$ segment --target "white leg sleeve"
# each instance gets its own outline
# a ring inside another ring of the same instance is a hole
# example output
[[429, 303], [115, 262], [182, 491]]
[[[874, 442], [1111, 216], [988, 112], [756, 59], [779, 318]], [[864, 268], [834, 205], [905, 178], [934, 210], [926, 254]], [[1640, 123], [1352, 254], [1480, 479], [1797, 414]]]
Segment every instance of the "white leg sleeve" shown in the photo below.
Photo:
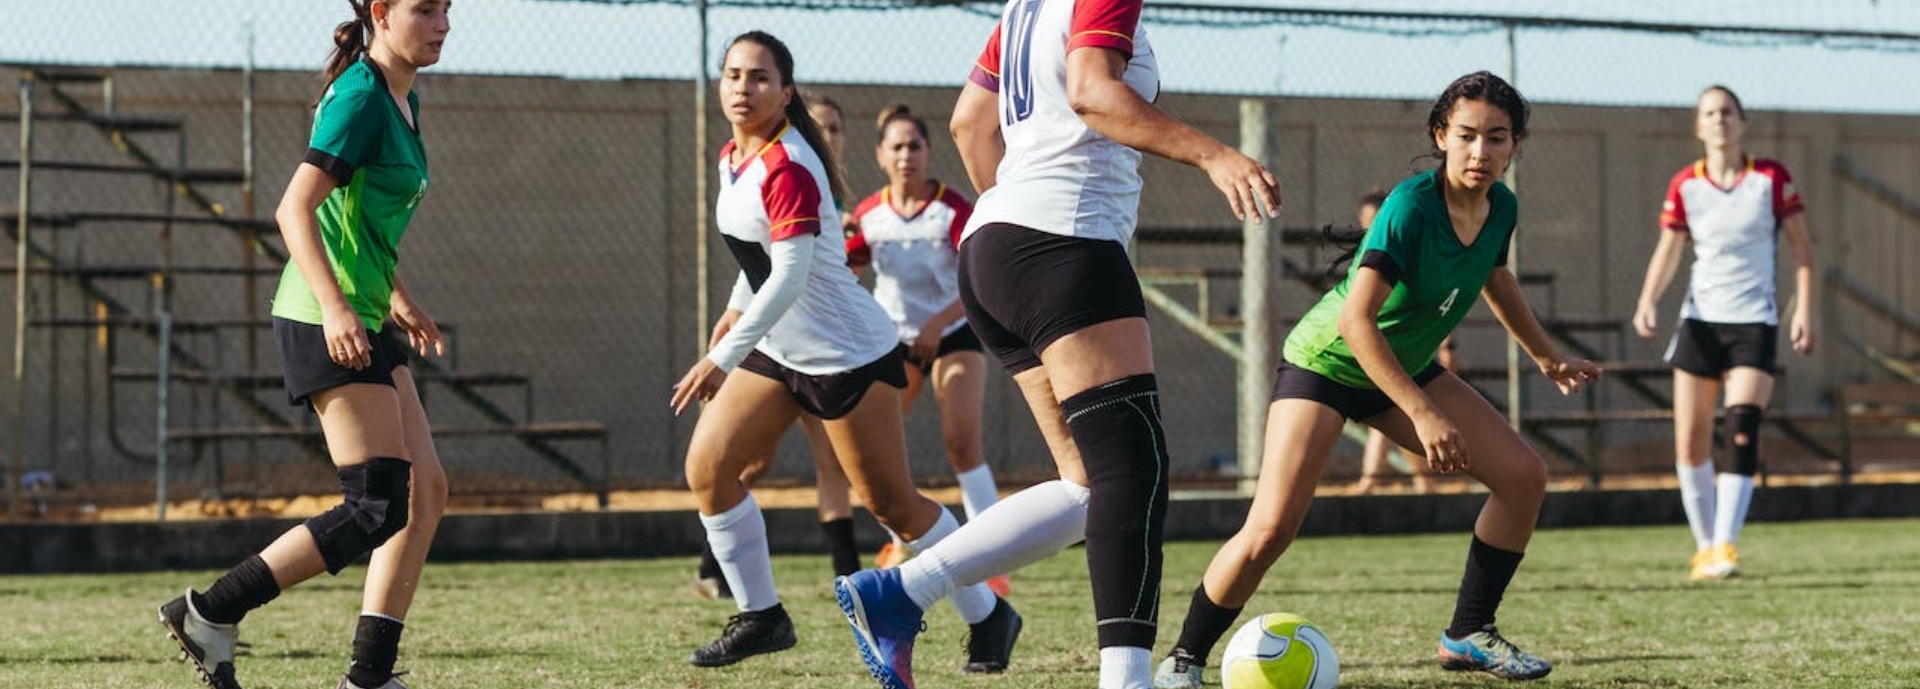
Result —
[[764, 610], [779, 604], [774, 584], [764, 518], [753, 496], [749, 494], [742, 503], [720, 514], [699, 516], [714, 555], [734, 596], [737, 607], [743, 612]]
[[1752, 476], [1724, 473], [1718, 475], [1717, 488], [1717, 505], [1713, 527], [1713, 544], [1735, 544], [1746, 519], [1752, 493], [1754, 480]]
[[[976, 583], [971, 585], [959, 586], [952, 591], [949, 598], [965, 623], [971, 625], [981, 621], [991, 614], [996, 604], [996, 595], [983, 584]], [[906, 544], [910, 552], [919, 553], [933, 547], [946, 538], [959, 530], [960, 525], [951, 512], [943, 507], [940, 518], [932, 529], [915, 541]]]
[[980, 583], [992, 576], [1007, 573], [1046, 558], [1084, 539], [1089, 489], [1059, 479], [1035, 485], [1002, 500], [937, 545], [922, 552], [901, 567], [902, 582], [911, 598], [924, 609], [960, 585]]
[[955, 474], [962, 494], [963, 508], [970, 521], [997, 502], [999, 498], [996, 483], [989, 465], [984, 463], [976, 468]]
[[1713, 543], [1713, 532], [1715, 517], [1714, 467], [1713, 462], [1705, 462], [1699, 465], [1693, 465], [1681, 461], [1676, 463], [1676, 471], [1679, 477], [1680, 495], [1692, 534], [1696, 542], [1696, 550], [1707, 550]]

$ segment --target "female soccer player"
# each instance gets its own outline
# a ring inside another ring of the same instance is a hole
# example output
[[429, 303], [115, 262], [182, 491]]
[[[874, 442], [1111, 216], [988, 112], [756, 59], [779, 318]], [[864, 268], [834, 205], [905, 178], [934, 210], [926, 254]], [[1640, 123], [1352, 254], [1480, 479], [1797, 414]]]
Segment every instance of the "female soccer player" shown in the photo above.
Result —
[[[716, 223], [742, 270], [717, 330], [718, 343], [676, 383], [669, 403], [677, 415], [698, 400], [706, 401], [689, 446], [685, 470], [713, 551], [740, 611], [715, 641], [693, 652], [688, 661], [699, 666], [725, 665], [795, 645], [794, 628], [775, 591], [764, 521], [742, 475], [744, 468], [772, 453], [780, 435], [803, 413], [819, 417], [849, 478], [878, 520], [918, 550], [932, 545], [959, 527], [956, 519], [943, 507], [919, 494], [910, 481], [897, 390], [906, 383], [893, 329], [884, 312], [847, 269], [835, 199], [844, 188], [834, 162], [795, 88], [793, 56], [777, 38], [756, 30], [736, 37], [726, 49], [718, 91], [734, 136], [721, 152]], [[956, 598], [956, 606], [969, 624], [1004, 624], [1013, 610], [981, 585]]]
[[447, 483], [403, 345], [383, 324], [389, 319], [421, 353], [444, 353], [442, 333], [412, 297], [397, 270], [398, 246], [412, 214], [428, 190], [428, 167], [418, 128], [418, 100], [412, 89], [418, 70], [438, 62], [449, 27], [446, 0], [370, 0], [354, 3], [356, 18], [335, 28], [336, 47], [325, 72], [329, 84], [318, 103], [308, 151], [290, 181], [275, 215], [290, 255], [271, 312], [290, 403], [315, 410], [342, 484], [343, 503], [287, 532], [261, 552], [232, 568], [203, 593], [191, 590], [159, 607], [159, 618], [211, 688], [236, 689], [233, 660], [238, 624], [246, 613], [323, 571], [334, 575], [368, 552], [372, 553], [348, 671], [339, 689], [404, 689], [393, 673], [399, 639], [446, 499]]
[[[876, 160], [889, 177], [889, 184], [857, 205], [847, 248], [855, 266], [870, 265], [874, 275], [874, 295], [893, 321], [908, 355], [907, 385], [902, 404], [909, 408], [930, 376], [939, 409], [946, 455], [961, 488], [963, 507], [970, 520], [998, 501], [997, 485], [982, 453], [982, 409], [987, 368], [982, 344], [966, 322], [958, 290], [958, 238], [973, 208], [962, 193], [926, 176], [930, 157], [929, 132], [926, 122], [901, 103], [886, 108], [878, 118]], [[1005, 579], [997, 576], [988, 583], [1004, 596]], [[889, 567], [884, 547], [879, 567]]]
[[[835, 576], [844, 576], [860, 569], [858, 552], [855, 540], [848, 478], [840, 467], [822, 423], [817, 417], [801, 414], [799, 422], [815, 464], [817, 504], [820, 526], [828, 548], [831, 566]], [[844, 138], [844, 111], [837, 101], [821, 93], [802, 93], [809, 114], [818, 127], [825, 147], [835, 161], [842, 158]], [[700, 599], [732, 598], [732, 591], [727, 585], [711, 549], [706, 548], [691, 586], [693, 594]], [[756, 461], [744, 470], [741, 480], [750, 486], [769, 469], [774, 457], [770, 454]], [[717, 327], [710, 338], [709, 349], [718, 345], [725, 333]], [[850, 238], [855, 233], [849, 221], [846, 233]], [[842, 213], [843, 222], [852, 219]]]
[[1167, 458], [1143, 298], [1125, 250], [1137, 220], [1140, 150], [1201, 168], [1241, 217], [1278, 212], [1277, 182], [1261, 164], [1168, 116], [1153, 105], [1159, 77], [1153, 51], [1139, 25], [1141, 0], [1011, 0], [955, 106], [951, 128], [972, 182], [983, 194], [961, 238], [959, 289], [970, 326], [1016, 379], [1051, 449], [1062, 478], [1005, 498], [951, 538], [896, 569], [862, 571], [835, 584], [867, 667], [885, 689], [912, 686], [911, 655], [923, 610], [949, 590], [1043, 559], [1084, 538], [1097, 620], [1101, 688], [1144, 687], [1150, 682], [1167, 492]]
[[1433, 104], [1425, 130], [1442, 165], [1398, 184], [1366, 234], [1345, 279], [1326, 294], [1289, 334], [1268, 415], [1262, 470], [1246, 523], [1216, 554], [1193, 597], [1178, 642], [1155, 676], [1158, 687], [1198, 687], [1204, 660], [1299, 531], [1329, 452], [1347, 418], [1378, 428], [1402, 447], [1418, 449], [1437, 473], [1467, 472], [1491, 493], [1476, 522], [1452, 621], [1439, 638], [1440, 665], [1447, 670], [1483, 670], [1510, 680], [1545, 677], [1552, 665], [1511, 645], [1495, 628], [1495, 612], [1533, 532], [1547, 479], [1543, 462], [1498, 412], [1471, 387], [1433, 362], [1438, 346], [1483, 294], [1499, 320], [1565, 394], [1601, 376], [1592, 362], [1562, 357], [1532, 315], [1505, 260], [1517, 217], [1517, 201], [1500, 179], [1527, 134], [1528, 104], [1507, 82], [1485, 71], [1455, 80]]
[[[1665, 358], [1673, 365], [1676, 468], [1684, 508], [1696, 545], [1689, 576], [1691, 580], [1721, 579], [1738, 573], [1736, 542], [1745, 520], [1758, 464], [1758, 432], [1773, 388], [1778, 334], [1775, 264], [1778, 239], [1783, 234], [1794, 255], [1796, 284], [1789, 335], [1793, 350], [1811, 355], [1816, 341], [1813, 289], [1813, 257], [1800, 198], [1785, 167], [1773, 160], [1751, 158], [1742, 147], [1748, 119], [1736, 94], [1718, 84], [1703, 91], [1696, 104], [1695, 136], [1704, 146], [1704, 157], [1672, 177], [1660, 217], [1661, 236], [1652, 255], [1633, 321], [1637, 333], [1648, 340], [1656, 336], [1658, 301], [1671, 281], [1687, 243], [1693, 245], [1695, 258], [1680, 320]], [[1731, 469], [1715, 476], [1712, 449], [1714, 403], [1724, 393], [1723, 433], [1731, 450]]]

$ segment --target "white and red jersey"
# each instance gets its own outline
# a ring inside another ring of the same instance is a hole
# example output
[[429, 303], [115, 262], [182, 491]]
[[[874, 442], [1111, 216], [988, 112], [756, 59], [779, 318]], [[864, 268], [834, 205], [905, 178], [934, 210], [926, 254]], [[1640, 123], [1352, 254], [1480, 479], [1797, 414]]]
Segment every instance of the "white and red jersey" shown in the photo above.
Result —
[[[912, 217], [904, 216], [893, 205], [887, 188], [875, 193], [856, 206], [846, 248], [850, 255], [866, 251], [875, 276], [873, 295], [895, 324], [900, 342], [911, 343], [929, 318], [958, 300], [958, 239], [972, 211], [972, 204], [960, 193], [937, 181], [935, 196]], [[939, 333], [944, 336], [967, 326], [963, 317]]]
[[1686, 233], [1691, 240], [1695, 257], [1681, 315], [1685, 318], [1715, 323], [1764, 323], [1777, 326], [1776, 273], [1777, 232], [1781, 222], [1803, 212], [1804, 206], [1785, 167], [1775, 160], [1747, 158], [1745, 168], [1728, 188], [1719, 187], [1706, 172], [1704, 160], [1695, 163], [1672, 177], [1659, 221], [1664, 230]]
[[1129, 56], [1122, 80], [1149, 103], [1158, 97], [1159, 79], [1156, 59], [1140, 21], [1142, 0], [1008, 0], [1001, 19], [970, 77], [973, 82], [998, 94], [1000, 131], [1007, 147], [997, 171], [996, 185], [980, 197], [966, 233], [991, 222], [1010, 223], [1054, 234], [1128, 243], [1137, 221], [1139, 195], [1142, 187], [1138, 167], [1141, 154], [1090, 129], [1070, 107], [1066, 93], [1067, 55], [1077, 48], [1115, 49]]
[[[805, 233], [830, 238], [816, 242], [803, 295], [781, 316], [755, 348], [787, 368], [810, 376], [842, 373], [877, 360], [896, 346], [893, 326], [882, 309], [845, 266], [845, 254], [839, 218], [823, 163], [802, 136], [785, 126], [765, 147], [736, 167], [729, 164], [734, 146], [730, 141], [719, 155], [720, 186], [715, 211], [716, 224], [749, 284], [757, 291], [771, 273], [771, 243]], [[742, 308], [744, 304], [729, 304], [729, 308]]]

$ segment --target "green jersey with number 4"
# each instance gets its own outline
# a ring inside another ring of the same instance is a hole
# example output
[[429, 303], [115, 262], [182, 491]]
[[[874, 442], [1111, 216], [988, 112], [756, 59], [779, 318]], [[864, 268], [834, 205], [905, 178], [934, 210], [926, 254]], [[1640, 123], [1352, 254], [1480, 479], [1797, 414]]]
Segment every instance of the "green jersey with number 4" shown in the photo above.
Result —
[[1283, 349], [1285, 361], [1356, 389], [1377, 389], [1339, 333], [1339, 319], [1355, 275], [1365, 266], [1379, 271], [1393, 287], [1375, 319], [1399, 363], [1411, 375], [1429, 367], [1439, 347], [1473, 306], [1494, 268], [1505, 265], [1508, 246], [1517, 222], [1517, 199], [1510, 189], [1497, 181], [1489, 193], [1490, 210], [1487, 220], [1471, 244], [1463, 244], [1454, 228], [1443, 195], [1442, 170], [1418, 174], [1397, 185], [1377, 213], [1345, 278], [1309, 310], [1288, 336]]

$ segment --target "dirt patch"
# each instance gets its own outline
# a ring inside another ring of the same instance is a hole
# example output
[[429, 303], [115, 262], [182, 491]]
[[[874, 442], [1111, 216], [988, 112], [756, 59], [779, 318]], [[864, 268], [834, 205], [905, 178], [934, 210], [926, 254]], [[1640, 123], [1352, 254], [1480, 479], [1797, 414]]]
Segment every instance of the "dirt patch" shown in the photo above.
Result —
[[[252, 518], [302, 519], [332, 508], [339, 500], [337, 493], [288, 497], [169, 501], [167, 511], [168, 520]], [[566, 492], [547, 494], [453, 495], [448, 512], [481, 513], [547, 511], [591, 511], [599, 509], [597, 496], [589, 492]], [[45, 512], [28, 516], [27, 521], [48, 523], [153, 521], [158, 515], [153, 503], [104, 506], [87, 502], [82, 496], [68, 495], [47, 501]], [[697, 508], [692, 495], [684, 489], [614, 490], [608, 496], [608, 509], [619, 511], [691, 511]], [[818, 503], [812, 486], [757, 487], [753, 493], [762, 508], [810, 508]], [[1602, 490], [1665, 490], [1678, 488], [1673, 473], [1609, 474], [1603, 477]], [[1196, 480], [1176, 482], [1175, 494], [1224, 495], [1235, 491], [1235, 480]], [[1859, 473], [1852, 479], [1857, 483], [1920, 483], [1920, 470]], [[1772, 475], [1766, 479], [1773, 486], [1837, 484], [1837, 474]], [[1466, 478], [1435, 477], [1434, 492], [1443, 494], [1484, 492], [1480, 485]], [[1549, 491], [1586, 491], [1586, 479], [1574, 475], [1552, 478]], [[945, 504], [959, 504], [961, 492], [955, 487], [921, 488], [930, 497]], [[1375, 495], [1411, 495], [1412, 488], [1403, 477], [1380, 487]], [[1324, 498], [1352, 495], [1350, 483], [1332, 483], [1320, 486], [1317, 495]], [[1017, 487], [1002, 486], [1009, 493]]]

